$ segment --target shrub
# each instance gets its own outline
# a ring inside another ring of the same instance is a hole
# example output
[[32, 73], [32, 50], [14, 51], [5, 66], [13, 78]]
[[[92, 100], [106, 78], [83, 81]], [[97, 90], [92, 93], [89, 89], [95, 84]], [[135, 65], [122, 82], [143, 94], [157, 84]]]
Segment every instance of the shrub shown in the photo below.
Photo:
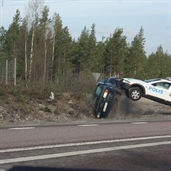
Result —
[[47, 106], [45, 106], [44, 111], [47, 112], [51, 113], [52, 112], [50, 108]]
[[6, 94], [5, 90], [1, 89], [0, 90], [0, 96], [4, 96]]
[[59, 113], [59, 109], [57, 107], [54, 111], [54, 114], [58, 115]]

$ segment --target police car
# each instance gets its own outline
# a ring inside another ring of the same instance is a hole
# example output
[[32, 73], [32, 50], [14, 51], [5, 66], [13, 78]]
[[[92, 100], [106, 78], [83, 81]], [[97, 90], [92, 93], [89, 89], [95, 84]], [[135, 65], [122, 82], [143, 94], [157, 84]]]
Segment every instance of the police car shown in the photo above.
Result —
[[165, 78], [168, 80], [171, 81], [171, 76], [169, 76]]
[[168, 79], [157, 78], [146, 80], [142, 80], [131, 78], [123, 78], [121, 81], [120, 85], [122, 89], [126, 90], [126, 94], [128, 97], [129, 98], [134, 101], [138, 101], [141, 97], [145, 97], [163, 104], [170, 105], [171, 107], [171, 81], [167, 80]]

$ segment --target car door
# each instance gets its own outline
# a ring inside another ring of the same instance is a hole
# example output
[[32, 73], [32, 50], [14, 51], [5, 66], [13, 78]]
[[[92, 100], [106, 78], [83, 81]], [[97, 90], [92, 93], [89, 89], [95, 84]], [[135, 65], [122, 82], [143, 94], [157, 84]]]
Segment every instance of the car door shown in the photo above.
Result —
[[169, 88], [168, 86], [166, 97], [166, 101], [167, 101], [171, 102], [171, 83], [169, 83]]
[[148, 95], [153, 96], [155, 98], [157, 98], [167, 101], [169, 100], [171, 96], [169, 98], [169, 94], [171, 93], [170, 89], [171, 87], [171, 83], [166, 82], [162, 81], [163, 82], [159, 82], [151, 84], [148, 88]]

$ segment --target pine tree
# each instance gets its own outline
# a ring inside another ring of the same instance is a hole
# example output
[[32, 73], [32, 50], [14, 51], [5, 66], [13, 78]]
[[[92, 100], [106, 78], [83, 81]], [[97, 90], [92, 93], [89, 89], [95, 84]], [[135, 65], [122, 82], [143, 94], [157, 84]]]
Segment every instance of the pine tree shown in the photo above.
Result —
[[4, 27], [2, 26], [0, 29], [0, 59], [7, 59], [7, 56], [5, 50], [4, 52], [4, 47], [5, 39], [6, 31]]
[[128, 54], [127, 58], [125, 59], [125, 63], [127, 66], [127, 72], [129, 77], [132, 77], [142, 79], [146, 78], [146, 74], [145, 70], [147, 63], [146, 53], [144, 49], [145, 41], [144, 35], [144, 31], [142, 27], [141, 26], [139, 33], [135, 36], [133, 42], [132, 40], [131, 45], [128, 50], [129, 51]]
[[96, 67], [98, 56], [96, 54], [96, 41], [95, 28], [95, 24], [92, 24], [91, 30], [88, 40], [88, 46], [89, 50], [88, 59], [88, 66], [91, 72], [96, 72], [97, 68]]
[[171, 61], [171, 59], [167, 53], [163, 51], [163, 49], [161, 45], [158, 48], [157, 46], [157, 50], [156, 52], [149, 55], [148, 61], [149, 75], [151, 78], [155, 77], [159, 77], [164, 78], [171, 74], [171, 70], [169, 66], [168, 68], [168, 65]]
[[18, 43], [20, 32], [20, 23], [21, 21], [20, 12], [17, 8], [15, 16], [13, 17], [13, 21], [11, 25], [9, 27], [5, 35], [4, 50], [7, 54], [9, 59], [10, 58], [16, 58], [18, 54], [17, 48], [19, 41]]
[[102, 37], [102, 40], [96, 43], [95, 56], [93, 63], [92, 73], [93, 72], [102, 73], [100, 74], [104, 73], [105, 64], [104, 60], [105, 62], [105, 54], [106, 46], [106, 42], [104, 37]]
[[107, 40], [106, 51], [106, 65], [107, 67], [110, 71], [110, 76], [112, 75], [116, 75], [118, 74], [123, 75], [124, 71], [124, 61], [126, 53], [127, 47], [126, 41], [126, 37], [121, 34], [123, 34], [123, 30], [119, 28], [117, 28], [111, 37]]
[[68, 27], [64, 27], [62, 30], [62, 35], [60, 47], [61, 53], [61, 58], [62, 56], [61, 63], [61, 67], [62, 65], [61, 71], [63, 76], [66, 75], [67, 71], [69, 71], [71, 68], [70, 58], [71, 50], [71, 45], [72, 39], [70, 35]]
[[77, 52], [78, 54], [76, 58], [77, 64], [77, 71], [80, 72], [88, 68], [89, 68], [89, 58], [90, 54], [89, 43], [88, 45], [89, 41], [89, 29], [88, 31], [86, 27], [85, 26], [81, 33], [80, 37], [78, 39], [78, 52]]

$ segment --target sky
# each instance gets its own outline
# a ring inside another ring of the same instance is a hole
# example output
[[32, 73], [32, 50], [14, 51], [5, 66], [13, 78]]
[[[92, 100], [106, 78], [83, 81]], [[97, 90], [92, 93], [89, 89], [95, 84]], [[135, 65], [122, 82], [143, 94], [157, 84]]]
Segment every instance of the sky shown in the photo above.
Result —
[[[144, 37], [146, 41], [145, 46], [145, 50], [148, 55], [154, 52], [155, 53], [160, 45], [163, 47], [164, 52], [171, 54], [171, 0], [44, 0], [44, 5], [48, 6], [50, 10], [49, 17], [52, 17], [55, 12], [59, 14], [63, 22], [63, 26], [67, 26], [72, 37], [76, 39], [80, 36], [81, 32], [85, 27], [90, 30], [93, 23], [95, 23], [96, 37], [98, 41], [102, 40], [103, 35], [106, 38], [110, 37], [114, 32], [116, 28], [123, 28], [123, 35], [127, 37], [127, 42], [131, 43], [131, 42], [139, 31], [142, 26], [144, 30]], [[11, 23], [17, 9], [19, 9], [23, 19], [25, 17], [29, 0], [0, 0], [0, 26], [4, 26], [6, 30]]]

